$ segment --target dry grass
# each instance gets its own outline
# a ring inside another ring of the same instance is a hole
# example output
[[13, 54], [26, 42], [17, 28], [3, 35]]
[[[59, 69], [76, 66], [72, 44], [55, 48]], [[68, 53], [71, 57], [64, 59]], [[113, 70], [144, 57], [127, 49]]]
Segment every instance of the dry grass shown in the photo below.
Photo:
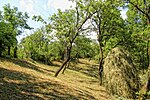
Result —
[[79, 64], [71, 64], [70, 68], [66, 70], [65, 74], [60, 74], [57, 78], [53, 77], [55, 72], [59, 67], [57, 65], [62, 63], [58, 62], [54, 62], [53, 66], [44, 65], [44, 64], [29, 60], [8, 59], [0, 58], [0, 99], [5, 100], [17, 100], [21, 99], [26, 100], [36, 100], [34, 99], [41, 100], [61, 100], [107, 100], [111, 99], [109, 95], [107, 93], [104, 88], [99, 86], [99, 82], [97, 76], [97, 65], [93, 62], [95, 61], [90, 61], [83, 59], [81, 59]]
[[104, 84], [107, 89], [111, 94], [120, 96], [126, 98], [135, 98], [136, 96], [135, 92], [136, 93], [138, 91], [139, 87], [139, 79], [136, 68], [134, 66], [128, 52], [121, 48], [117, 48], [119, 47], [112, 49], [112, 50], [108, 55], [105, 60], [104, 67]]

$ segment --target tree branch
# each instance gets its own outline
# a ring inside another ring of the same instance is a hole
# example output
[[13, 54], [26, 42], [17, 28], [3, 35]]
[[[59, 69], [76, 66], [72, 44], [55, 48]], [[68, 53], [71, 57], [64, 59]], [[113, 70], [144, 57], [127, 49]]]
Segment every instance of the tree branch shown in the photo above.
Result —
[[131, 4], [138, 10], [147, 17], [150, 22], [150, 15], [149, 17], [148, 13], [145, 12], [132, 2], [129, 0], [130, 5]]

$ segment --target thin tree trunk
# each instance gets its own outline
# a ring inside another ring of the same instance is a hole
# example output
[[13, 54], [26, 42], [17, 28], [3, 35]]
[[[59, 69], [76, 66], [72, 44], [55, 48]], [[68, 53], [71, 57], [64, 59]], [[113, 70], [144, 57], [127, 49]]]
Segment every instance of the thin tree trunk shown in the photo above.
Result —
[[0, 58], [2, 55], [2, 51], [0, 49]]
[[70, 60], [65, 66], [62, 72], [63, 75], [65, 71], [68, 67], [69, 69], [70, 64]]
[[99, 73], [100, 81], [100, 85], [102, 85], [102, 81], [103, 81], [102, 77], [103, 69], [103, 52], [102, 47], [100, 42], [99, 40], [100, 51], [100, 55], [99, 68]]
[[14, 51], [14, 58], [17, 58], [17, 48], [18, 50], [17, 46], [15, 46]]
[[62, 72], [63, 75], [67, 67], [67, 63], [64, 67], [64, 68]]
[[11, 47], [9, 45], [8, 47], [8, 54], [10, 57], [10, 51]]
[[102, 81], [103, 81], [102, 77], [104, 76], [102, 76], [103, 70], [103, 55], [102, 42], [102, 38], [101, 25], [101, 18], [99, 14], [97, 14], [97, 15], [99, 22], [97, 22], [98, 30], [98, 34], [97, 32], [98, 37], [98, 41], [99, 45], [100, 55], [99, 68], [99, 73], [100, 81], [100, 85], [102, 85]]
[[54, 76], [57, 77], [60, 72], [70, 60], [70, 56], [72, 47], [72, 43], [71, 45], [68, 49], [67, 47], [67, 56], [66, 60], [65, 60], [60, 68], [55, 74]]
[[150, 50], [149, 43], [150, 41], [148, 39], [147, 46], [147, 54], [148, 66], [150, 66]]
[[64, 60], [65, 56], [64, 53], [66, 52], [62, 52], [60, 53], [61, 57], [61, 60], [65, 61]]
[[60, 72], [65, 66], [69, 61], [70, 59], [70, 57], [67, 57], [67, 58], [63, 63], [59, 70], [55, 73], [55, 77], [57, 77]]

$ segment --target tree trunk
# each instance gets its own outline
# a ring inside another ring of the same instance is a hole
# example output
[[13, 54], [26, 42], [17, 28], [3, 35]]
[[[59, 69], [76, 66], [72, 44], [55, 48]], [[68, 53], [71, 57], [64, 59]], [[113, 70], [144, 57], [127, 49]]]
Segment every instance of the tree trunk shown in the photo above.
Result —
[[72, 43], [71, 45], [68, 49], [67, 47], [67, 56], [66, 60], [65, 60], [60, 68], [55, 74], [54, 76], [57, 77], [60, 72], [70, 60], [70, 56], [72, 47]]
[[[150, 57], [149, 59], [150, 55], [150, 50], [149, 43], [150, 41], [148, 39], [147, 46], [147, 54], [148, 66], [150, 66]], [[149, 70], [150, 70], [150, 69], [149, 68]]]
[[2, 51], [0, 49], [0, 58], [2, 55]]
[[62, 52], [60, 53], [61, 57], [61, 60], [65, 61], [64, 60], [65, 56], [64, 53], [66, 52]]
[[1, 40], [0, 43], [0, 58], [2, 55], [2, 47], [3, 49], [2, 45]]
[[70, 58], [69, 56], [63, 63], [59, 70], [55, 73], [55, 77], [57, 77], [60, 72], [65, 66], [68, 62], [69, 62]]
[[69, 69], [70, 62], [70, 60], [64, 67], [63, 71], [62, 72], [63, 75], [65, 71], [68, 67]]
[[14, 51], [14, 58], [17, 58], [17, 46], [15, 46]]
[[10, 51], [11, 47], [9, 45], [8, 47], [8, 54], [10, 57]]
[[100, 51], [100, 55], [99, 68], [99, 73], [100, 81], [100, 85], [102, 85], [102, 81], [103, 81], [102, 77], [103, 69], [103, 52], [102, 47], [100, 42], [99, 40]]

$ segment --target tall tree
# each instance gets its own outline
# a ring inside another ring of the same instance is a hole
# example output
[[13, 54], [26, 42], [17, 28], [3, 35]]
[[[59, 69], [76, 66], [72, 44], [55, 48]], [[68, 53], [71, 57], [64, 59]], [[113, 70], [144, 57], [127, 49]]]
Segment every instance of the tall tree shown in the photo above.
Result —
[[122, 33], [123, 31], [123, 26], [124, 22], [120, 15], [120, 10], [118, 8], [118, 3], [113, 2], [115, 1], [107, 0], [105, 1], [101, 0], [97, 1], [93, 0], [93, 6], [92, 4], [93, 10], [93, 11], [97, 11], [96, 12], [91, 19], [91, 20], [93, 27], [93, 32], [94, 30], [97, 34], [97, 40], [99, 44], [99, 50], [100, 50], [99, 54], [100, 58], [99, 63], [99, 72], [100, 80], [100, 84], [102, 84], [102, 77], [103, 67], [104, 51], [105, 46], [106, 48], [106, 43], [110, 40], [112, 36], [115, 37], [118, 33]]
[[130, 4], [128, 5], [128, 9], [129, 9], [127, 13], [128, 19], [127, 18], [128, 23], [130, 26], [134, 26], [135, 27], [131, 27], [131, 30], [136, 33], [134, 34], [139, 36], [139, 40], [143, 40], [145, 41], [142, 41], [146, 43], [142, 43], [145, 44], [147, 45], [147, 51], [146, 49], [147, 54], [147, 58], [146, 62], [148, 62], [147, 65], [148, 67], [150, 62], [149, 63], [149, 59], [150, 61], [148, 53], [149, 51], [149, 42], [150, 36], [148, 30], [149, 32], [150, 18], [150, 1], [148, 0], [126, 0], [126, 3]]
[[64, 43], [65, 41], [67, 45], [66, 46], [66, 58], [59, 70], [56, 72], [55, 76], [57, 77], [59, 73], [69, 61], [70, 60], [70, 56], [72, 48], [72, 46], [75, 40], [80, 34], [80, 33], [83, 29], [83, 26], [88, 19], [95, 13], [93, 11], [92, 14], [89, 10], [90, 5], [89, 7], [90, 4], [85, 5], [81, 2], [80, 1], [76, 1], [76, 6], [74, 10], [67, 10], [63, 12], [59, 10], [58, 9], [58, 14], [55, 14], [51, 17], [52, 23], [53, 26], [52, 26], [56, 34], [56, 37], [59, 39], [63, 39]]
[[0, 56], [2, 56], [2, 51], [3, 53], [4, 49], [5, 51], [8, 46], [12, 46], [15, 42], [16, 41], [16, 37], [15, 37], [12, 25], [9, 23], [7, 23], [3, 21], [1, 21], [0, 24]]
[[[150, 25], [150, 1], [148, 0], [123, 0], [128, 7], [128, 13], [127, 11], [128, 18], [127, 20], [130, 28], [133, 32], [132, 38], [133, 37], [135, 41], [137, 46], [137, 50], [139, 50], [137, 54], [139, 54], [139, 59], [141, 59], [137, 62], [140, 62], [140, 66], [142, 63], [142, 66], [147, 66], [148, 68], [148, 72], [150, 72], [149, 69], [150, 65], [150, 42], [149, 44], [150, 40], [150, 32], [149, 34], [150, 27], [149, 29]], [[146, 82], [145, 87], [144, 93], [145, 92], [146, 92], [150, 90], [150, 73], [148, 75], [148, 82]]]
[[[22, 14], [24, 13], [21, 12], [17, 10], [19, 9], [16, 7], [11, 8], [10, 5], [11, 4], [6, 4], [8, 5], [3, 6], [4, 11], [3, 20], [5, 20], [5, 21], [10, 23], [12, 26], [14, 31], [15, 30], [16, 31], [15, 36], [20, 35], [22, 33], [23, 29], [31, 29], [27, 23], [27, 20], [29, 17], [27, 13]], [[16, 44], [14, 46], [14, 56], [16, 59], [17, 55], [17, 38], [16, 40]], [[8, 46], [8, 53], [10, 56], [10, 46]]]

